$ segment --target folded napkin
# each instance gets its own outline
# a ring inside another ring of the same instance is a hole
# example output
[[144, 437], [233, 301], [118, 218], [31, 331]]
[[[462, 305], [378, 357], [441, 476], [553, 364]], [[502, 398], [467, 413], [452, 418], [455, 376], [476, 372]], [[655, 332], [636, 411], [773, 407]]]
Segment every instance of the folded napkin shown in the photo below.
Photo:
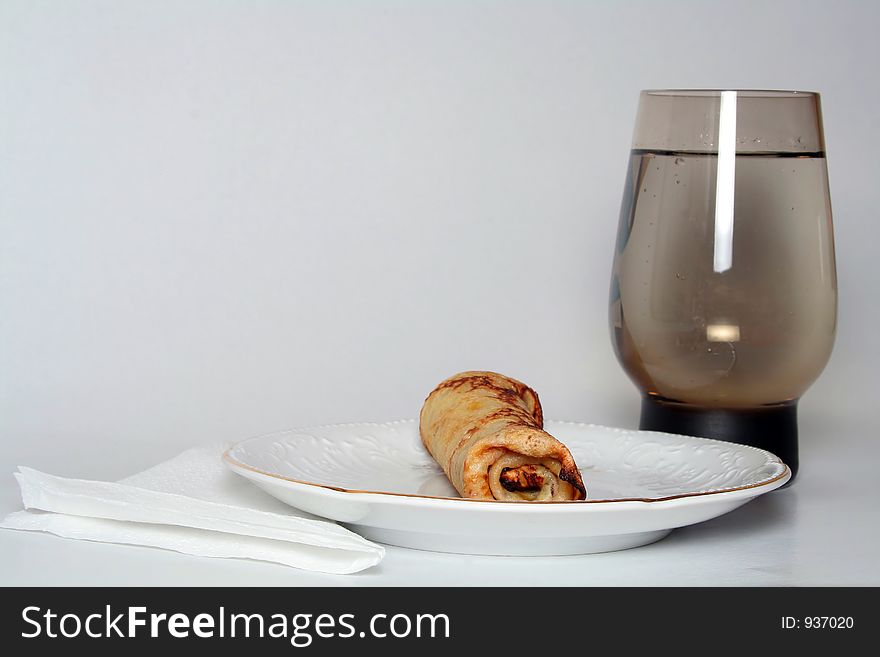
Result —
[[25, 511], [14, 512], [0, 522], [0, 528], [49, 532], [67, 538], [155, 547], [201, 556], [263, 560], [304, 569], [337, 574], [353, 573], [377, 564], [385, 554], [383, 548], [333, 523], [296, 510], [275, 499], [227, 469], [220, 459], [227, 446], [218, 446], [191, 449], [170, 460], [116, 483], [63, 478], [21, 466], [15, 475], [20, 487]]

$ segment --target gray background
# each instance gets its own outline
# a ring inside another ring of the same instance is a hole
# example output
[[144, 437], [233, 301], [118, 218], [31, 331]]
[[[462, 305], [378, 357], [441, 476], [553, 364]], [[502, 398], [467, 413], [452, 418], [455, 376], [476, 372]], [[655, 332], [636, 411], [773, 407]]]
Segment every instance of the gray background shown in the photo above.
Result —
[[[129, 474], [196, 443], [235, 439], [297, 425], [415, 417], [426, 393], [442, 378], [461, 369], [497, 369], [525, 380], [541, 393], [547, 417], [633, 427], [637, 424], [638, 396], [611, 353], [606, 311], [612, 252], [638, 90], [665, 87], [788, 88], [822, 92], [836, 232], [840, 297], [839, 333], [832, 361], [802, 402], [802, 444], [816, 455], [803, 463], [802, 478], [821, 471], [827, 450], [847, 450], [829, 484], [845, 481], [876, 434], [869, 412], [877, 403], [878, 332], [876, 242], [878, 64], [877, 2], [385, 2], [3, 2], [0, 8], [0, 422], [3, 473], [23, 463], [62, 475], [111, 479]], [[2, 513], [18, 506], [13, 480], [1, 477]]]

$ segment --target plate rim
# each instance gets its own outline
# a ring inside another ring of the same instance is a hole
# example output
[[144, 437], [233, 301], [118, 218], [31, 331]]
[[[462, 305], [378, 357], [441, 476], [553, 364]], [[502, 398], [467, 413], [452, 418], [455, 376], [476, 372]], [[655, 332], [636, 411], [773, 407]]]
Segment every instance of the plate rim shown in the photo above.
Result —
[[768, 464], [778, 464], [782, 466], [781, 472], [769, 478], [750, 484], [684, 493], [654, 498], [634, 497], [626, 498], [547, 501], [540, 501], [524, 504], [520, 502], [425, 495], [344, 488], [320, 483], [305, 481], [266, 471], [241, 462], [231, 456], [231, 452], [248, 442], [279, 435], [333, 428], [417, 424], [416, 419], [402, 419], [385, 422], [357, 422], [322, 424], [277, 431], [248, 437], [233, 444], [223, 452], [222, 459], [233, 471], [242, 470], [285, 483], [305, 486], [349, 497], [377, 496], [402, 499], [439, 501], [457, 503], [487, 503], [496, 508], [501, 506], [519, 509], [530, 508], [545, 508], [549, 506], [578, 506], [635, 502], [652, 504], [753, 490], [770, 486], [772, 490], [784, 484], [791, 477], [791, 469], [778, 456], [766, 450], [752, 446], [695, 436], [665, 432], [634, 430], [575, 421], [547, 420], [553, 423], [623, 432], [640, 431], [647, 434], [677, 435], [692, 439], [725, 445], [732, 444], [762, 453], [767, 457]]

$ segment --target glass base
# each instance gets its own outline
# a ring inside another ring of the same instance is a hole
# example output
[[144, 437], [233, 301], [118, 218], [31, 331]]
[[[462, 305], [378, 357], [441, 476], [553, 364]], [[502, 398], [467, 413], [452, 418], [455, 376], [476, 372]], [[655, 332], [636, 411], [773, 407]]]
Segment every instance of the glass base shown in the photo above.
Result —
[[753, 446], [769, 451], [778, 456], [792, 470], [792, 477], [787, 485], [794, 481], [798, 468], [797, 402], [758, 408], [738, 410], [706, 408], [644, 396], [642, 403], [640, 429], [704, 437]]

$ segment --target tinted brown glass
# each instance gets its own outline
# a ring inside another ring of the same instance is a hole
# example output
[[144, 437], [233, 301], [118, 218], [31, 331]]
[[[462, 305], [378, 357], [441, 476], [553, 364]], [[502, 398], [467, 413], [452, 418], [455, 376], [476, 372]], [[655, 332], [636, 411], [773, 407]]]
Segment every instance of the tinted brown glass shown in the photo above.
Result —
[[610, 318], [614, 347], [623, 367], [645, 396], [641, 428], [697, 434], [760, 446], [781, 455], [794, 470], [797, 466], [795, 404], [826, 365], [834, 340], [837, 296], [830, 199], [818, 94], [805, 92], [723, 91], [647, 91], [642, 93], [623, 200], [611, 291]]

